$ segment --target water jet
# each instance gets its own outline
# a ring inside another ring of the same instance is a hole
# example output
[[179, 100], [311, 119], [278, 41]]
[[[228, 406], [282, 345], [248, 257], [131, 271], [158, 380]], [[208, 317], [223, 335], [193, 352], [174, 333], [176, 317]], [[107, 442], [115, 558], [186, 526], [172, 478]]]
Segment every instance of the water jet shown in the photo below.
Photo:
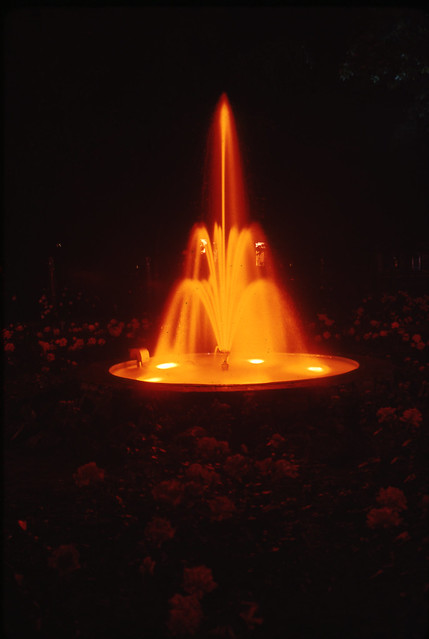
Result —
[[279, 283], [272, 266], [266, 263], [265, 256], [267, 241], [260, 226], [249, 221], [236, 129], [230, 105], [225, 93], [219, 101], [213, 120], [210, 137], [211, 155], [210, 191], [207, 205], [210, 231], [205, 224], [195, 224], [190, 234], [183, 277], [175, 286], [167, 303], [154, 355], [150, 358], [146, 348], [134, 359], [111, 366], [109, 372], [113, 375], [162, 390], [210, 392], [278, 388], [309, 385], [353, 372], [360, 367], [356, 361], [343, 357], [308, 353], [300, 322], [291, 299]]

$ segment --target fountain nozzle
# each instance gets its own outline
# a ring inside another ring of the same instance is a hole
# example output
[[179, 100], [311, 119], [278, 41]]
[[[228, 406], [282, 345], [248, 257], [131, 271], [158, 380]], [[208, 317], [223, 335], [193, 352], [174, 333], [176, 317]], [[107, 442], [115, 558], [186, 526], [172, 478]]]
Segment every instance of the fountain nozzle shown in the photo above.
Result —
[[130, 359], [136, 360], [136, 364], [138, 368], [142, 367], [143, 363], [149, 361], [150, 357], [148, 349], [144, 348], [142, 349], [136, 348], [132, 348], [134, 349], [130, 349], [129, 353]]
[[222, 358], [221, 369], [224, 370], [228, 370], [229, 368], [228, 358], [230, 353], [230, 351], [225, 351], [221, 350], [218, 346], [216, 346], [215, 353], [217, 356]]

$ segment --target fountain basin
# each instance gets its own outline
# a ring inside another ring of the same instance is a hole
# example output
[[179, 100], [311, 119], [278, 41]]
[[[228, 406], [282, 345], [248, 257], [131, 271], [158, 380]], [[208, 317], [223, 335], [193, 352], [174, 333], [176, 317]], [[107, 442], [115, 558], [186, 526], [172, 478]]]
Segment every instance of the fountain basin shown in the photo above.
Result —
[[136, 383], [147, 389], [212, 392], [258, 390], [318, 385], [356, 371], [360, 366], [356, 361], [342, 357], [307, 353], [303, 331], [290, 296], [280, 286], [269, 258], [265, 261], [267, 245], [262, 229], [257, 224], [248, 222], [248, 206], [242, 173], [241, 162], [233, 115], [226, 95], [222, 95], [215, 113], [210, 138], [212, 164], [206, 213], [211, 219], [212, 233], [206, 224], [194, 225], [187, 248], [183, 276], [175, 285], [167, 305], [155, 349], [155, 356], [150, 359], [148, 349], [141, 349], [135, 360], [116, 364], [108, 370], [112, 375]]
[[271, 353], [264, 356], [252, 358], [247, 355], [236, 353], [228, 355], [228, 368], [220, 364], [219, 353], [191, 353], [168, 361], [152, 358], [142, 363], [131, 360], [113, 365], [109, 370], [112, 375], [140, 383], [147, 388], [153, 387], [158, 390], [181, 391], [219, 392], [272, 389], [314, 385], [320, 382], [356, 371], [360, 367], [357, 361], [343, 357], [304, 353]]

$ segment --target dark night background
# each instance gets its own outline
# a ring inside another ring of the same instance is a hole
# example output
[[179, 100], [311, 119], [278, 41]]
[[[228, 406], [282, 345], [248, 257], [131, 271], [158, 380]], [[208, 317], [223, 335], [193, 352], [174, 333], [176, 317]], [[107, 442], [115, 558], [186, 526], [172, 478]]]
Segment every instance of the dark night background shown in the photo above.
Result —
[[[428, 202], [429, 198], [429, 13], [407, 8], [146, 8], [42, 8], [15, 10], [5, 14], [4, 74], [5, 192], [2, 274], [6, 307], [2, 329], [5, 379], [3, 400], [4, 472], [3, 636], [13, 639], [117, 639], [193, 637], [197, 639], [421, 639], [428, 636], [428, 400], [429, 296], [423, 293], [429, 280]], [[227, 92], [237, 123], [252, 218], [264, 226], [283, 283], [297, 303], [309, 353], [337, 354], [358, 360], [360, 368], [346, 375], [287, 383], [282, 389], [261, 383], [250, 393], [247, 384], [218, 386], [185, 387], [135, 382], [109, 375], [109, 365], [140, 357], [137, 349], [155, 347], [161, 309], [173, 279], [178, 278], [189, 232], [194, 222], [205, 217], [203, 192], [207, 134], [216, 103]]]
[[167, 281], [175, 277], [191, 224], [205, 214], [201, 208], [206, 138], [215, 103], [226, 90], [236, 117], [253, 218], [262, 222], [283, 272], [292, 261], [301, 287], [315, 281], [321, 258], [337, 272], [339, 293], [350, 292], [359, 280], [367, 284], [375, 267], [377, 253], [388, 259], [399, 253], [427, 252], [428, 166], [428, 89], [429, 67], [427, 14], [418, 10], [362, 8], [211, 8], [183, 8], [29, 9], [9, 12], [5, 22], [5, 293], [31, 303], [49, 282], [48, 259], [53, 255], [60, 284], [93, 285], [101, 294], [131, 285], [136, 265], [151, 257], [153, 274]]

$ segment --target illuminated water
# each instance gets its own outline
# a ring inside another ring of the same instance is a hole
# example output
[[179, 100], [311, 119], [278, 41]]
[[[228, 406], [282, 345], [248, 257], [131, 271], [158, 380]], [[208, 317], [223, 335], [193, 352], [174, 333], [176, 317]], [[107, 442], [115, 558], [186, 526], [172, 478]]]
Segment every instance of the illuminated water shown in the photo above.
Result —
[[111, 367], [110, 373], [150, 384], [190, 387], [200, 386], [210, 390], [214, 387], [229, 390], [244, 387], [275, 385], [288, 385], [345, 373], [357, 368], [358, 364], [352, 360], [307, 354], [302, 330], [291, 300], [278, 283], [267, 257], [267, 242], [261, 228], [249, 221], [238, 143], [232, 112], [227, 98], [223, 94], [215, 112], [210, 137], [210, 145], [212, 161], [207, 215], [212, 225], [195, 225], [191, 232], [186, 254], [185, 272], [173, 291], [167, 304], [154, 355], [151, 359], [144, 353], [141, 362], [127, 362]]

